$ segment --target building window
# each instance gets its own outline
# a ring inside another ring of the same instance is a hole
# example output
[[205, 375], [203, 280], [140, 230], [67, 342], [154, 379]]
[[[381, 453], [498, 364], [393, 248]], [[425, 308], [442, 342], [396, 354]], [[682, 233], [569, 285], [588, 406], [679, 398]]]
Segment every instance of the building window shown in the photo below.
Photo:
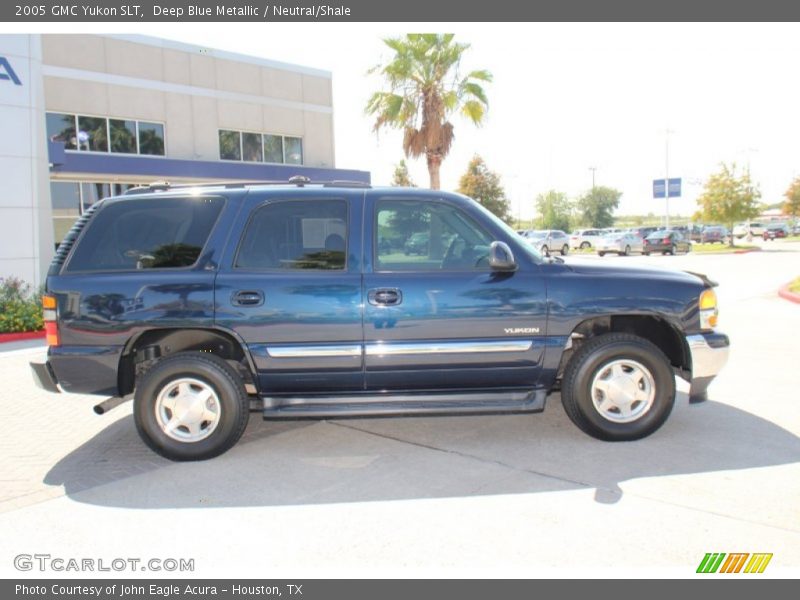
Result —
[[75, 115], [58, 113], [46, 113], [46, 128], [48, 140], [55, 142], [64, 142], [66, 150], [74, 150], [77, 148], [76, 127], [76, 119]]
[[66, 150], [163, 156], [165, 155], [165, 142], [164, 123], [138, 121], [131, 119], [122, 119], [59, 113], [46, 113], [46, 125], [48, 140], [56, 142], [63, 142]]
[[220, 158], [224, 160], [241, 160], [241, 132], [225, 130], [220, 130], [219, 133]]
[[127, 120], [109, 119], [111, 148], [111, 152], [132, 154], [137, 153], [137, 145], [136, 122], [132, 120]]
[[243, 160], [249, 162], [262, 162], [262, 142], [260, 134], [250, 133], [242, 133], [242, 152]]
[[243, 132], [231, 130], [219, 130], [219, 145], [220, 159], [251, 162], [260, 162], [303, 165], [303, 140], [299, 137]]
[[292, 164], [303, 165], [303, 158], [302, 139], [295, 137], [284, 137], [284, 150], [285, 148], [284, 161], [287, 164]]
[[86, 212], [95, 202], [112, 195], [121, 195], [128, 189], [139, 184], [99, 182], [81, 182], [51, 181], [50, 186], [55, 245], [58, 246], [79, 216]]
[[149, 122], [138, 122], [139, 154], [163, 156], [165, 154], [164, 133], [164, 127], [162, 124]]

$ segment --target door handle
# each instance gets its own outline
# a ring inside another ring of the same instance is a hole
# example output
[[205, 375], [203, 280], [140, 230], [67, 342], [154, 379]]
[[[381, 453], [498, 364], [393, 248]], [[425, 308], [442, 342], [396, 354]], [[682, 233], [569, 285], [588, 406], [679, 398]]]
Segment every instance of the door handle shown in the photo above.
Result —
[[370, 290], [368, 291], [368, 302], [373, 305], [380, 306], [395, 306], [401, 304], [402, 300], [402, 293], [399, 289], [393, 288], [380, 288]]
[[236, 306], [261, 306], [264, 302], [264, 293], [259, 290], [240, 290], [233, 293], [231, 299], [231, 303]]

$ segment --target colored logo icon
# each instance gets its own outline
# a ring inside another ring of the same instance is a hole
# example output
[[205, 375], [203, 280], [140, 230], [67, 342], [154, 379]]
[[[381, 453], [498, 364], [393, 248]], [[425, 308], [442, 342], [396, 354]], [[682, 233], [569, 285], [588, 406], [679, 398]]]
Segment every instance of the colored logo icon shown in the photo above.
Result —
[[763, 573], [773, 556], [773, 553], [706, 553], [696, 570], [697, 573]]

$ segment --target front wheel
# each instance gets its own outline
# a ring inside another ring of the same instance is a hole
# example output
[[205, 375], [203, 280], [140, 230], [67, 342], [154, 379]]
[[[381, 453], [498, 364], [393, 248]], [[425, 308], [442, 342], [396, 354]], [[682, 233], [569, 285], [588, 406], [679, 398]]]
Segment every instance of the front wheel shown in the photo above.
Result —
[[549, 250], [547, 246], [545, 245], [543, 245], [541, 249], [541, 253], [546, 256], [549, 256]]
[[605, 256], [605, 252], [601, 251], [598, 251], [598, 256], [602, 257]]
[[648, 436], [661, 427], [671, 413], [675, 397], [675, 380], [669, 361], [660, 349], [647, 340], [631, 334], [610, 333], [591, 338], [576, 351], [566, 368], [562, 383], [562, 403], [568, 416], [581, 430], [595, 438], [608, 441], [630, 441]]
[[136, 389], [133, 409], [136, 426], [142, 440], [157, 453], [172, 460], [188, 461], [209, 459], [224, 453], [237, 442], [245, 430], [249, 416], [249, 402], [241, 376], [226, 362], [215, 355], [196, 353], [180, 353], [161, 360], [146, 373]]
[[624, 256], [629, 256], [631, 251], [631, 249], [629, 245], [626, 245], [626, 246], [623, 253]]

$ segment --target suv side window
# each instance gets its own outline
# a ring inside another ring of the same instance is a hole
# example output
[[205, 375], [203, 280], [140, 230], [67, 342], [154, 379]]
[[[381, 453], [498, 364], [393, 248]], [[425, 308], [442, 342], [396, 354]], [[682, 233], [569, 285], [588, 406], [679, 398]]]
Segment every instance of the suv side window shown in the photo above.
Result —
[[198, 259], [225, 202], [221, 197], [173, 197], [154, 199], [137, 199], [114, 201], [103, 207], [90, 222], [67, 265], [66, 272], [106, 271], [119, 271], [164, 268], [178, 268], [192, 266]]
[[255, 210], [248, 223], [241, 240], [234, 267], [241, 269], [271, 270], [275, 269], [298, 270], [344, 270], [346, 266], [347, 216], [347, 201], [338, 200], [296, 200], [271, 202]]
[[389, 271], [456, 271], [488, 269], [488, 255], [492, 237], [461, 210], [448, 204], [428, 200], [384, 199], [378, 201], [376, 210], [375, 239], [376, 270]]

